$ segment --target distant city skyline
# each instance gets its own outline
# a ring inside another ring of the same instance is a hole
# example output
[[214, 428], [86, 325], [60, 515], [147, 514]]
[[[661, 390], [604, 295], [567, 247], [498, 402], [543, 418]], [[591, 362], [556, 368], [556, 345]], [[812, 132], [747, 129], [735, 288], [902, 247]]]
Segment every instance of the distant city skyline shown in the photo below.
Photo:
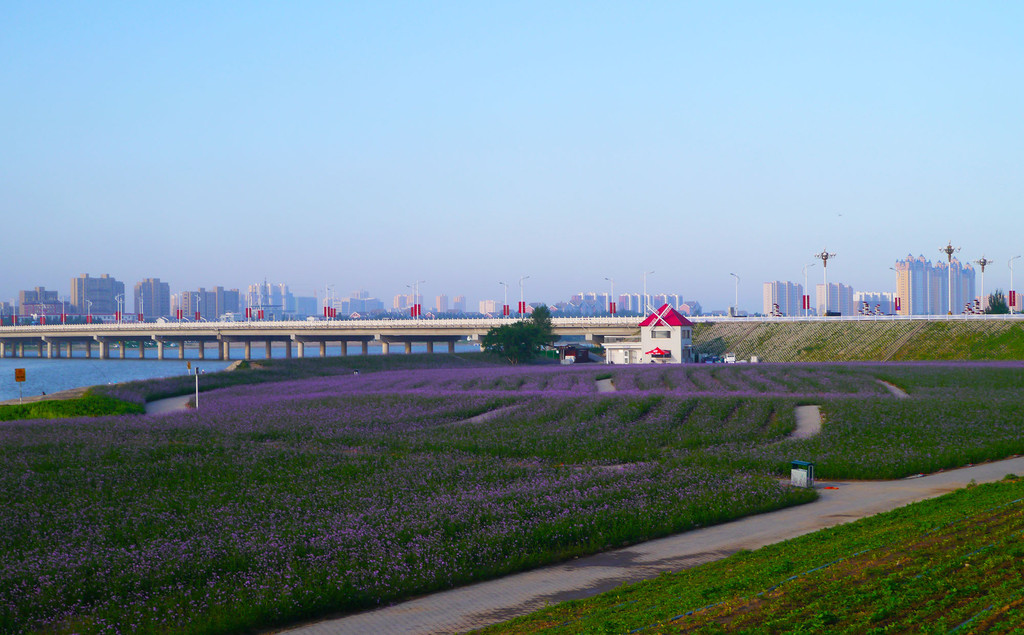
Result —
[[[366, 288], [386, 303], [420, 279], [422, 297], [465, 295], [470, 308], [485, 299], [502, 300], [502, 281], [518, 302], [518, 280], [525, 275], [528, 300], [549, 302], [590, 290], [640, 293], [645, 271], [649, 289], [684, 294], [712, 311], [733, 306], [737, 274], [740, 309], [758, 311], [765, 280], [803, 282], [803, 270], [823, 248], [838, 255], [828, 265], [829, 280], [866, 292], [894, 292], [893, 263], [909, 253], [935, 261], [950, 240], [967, 263], [987, 256], [986, 292], [1009, 289], [1008, 259], [1023, 253], [1024, 85], [1014, 80], [1024, 59], [1024, 4], [676, 2], [630, 3], [436, 3], [61, 4], [11, 0], [0, 4], [0, 120], [0, 215], [5, 233], [0, 299], [40, 286], [68, 293], [67, 280], [81, 271], [108, 272], [128, 286], [157, 275], [175, 291], [244, 287], [260, 279], [282, 282], [304, 298], [319, 290]], [[822, 284], [820, 261], [805, 286]]]

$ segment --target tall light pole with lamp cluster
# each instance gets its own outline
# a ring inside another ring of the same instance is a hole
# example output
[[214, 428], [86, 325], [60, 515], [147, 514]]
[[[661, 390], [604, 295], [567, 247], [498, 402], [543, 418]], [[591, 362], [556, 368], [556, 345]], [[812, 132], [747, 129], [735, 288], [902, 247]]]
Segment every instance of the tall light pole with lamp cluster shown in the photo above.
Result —
[[829, 289], [827, 279], [827, 265], [828, 261], [836, 256], [836, 253], [831, 253], [827, 252], [827, 249], [823, 249], [823, 251], [814, 255], [814, 257], [821, 260], [823, 265], [823, 279], [825, 298], [825, 304], [824, 306], [826, 317], [829, 312]]
[[610, 291], [608, 307], [609, 313], [614, 316], [616, 313], [616, 304], [614, 298], [614, 279], [609, 277], [605, 277], [604, 279], [610, 282]]
[[948, 315], [952, 315], [952, 269], [951, 265], [952, 255], [960, 250], [960, 247], [953, 247], [950, 240], [946, 247], [941, 247], [940, 252], [947, 254], [948, 264]]
[[995, 262], [983, 256], [974, 262], [980, 266], [981, 270], [981, 307], [983, 312], [986, 308], [987, 300], [985, 293], [984, 275], [986, 266]]
[[520, 317], [524, 316], [526, 312], [526, 306], [524, 292], [524, 286], [523, 284], [525, 280], [530, 278], [530, 276], [524, 276], [519, 279], [520, 295], [520, 299], [518, 308], [519, 310]]

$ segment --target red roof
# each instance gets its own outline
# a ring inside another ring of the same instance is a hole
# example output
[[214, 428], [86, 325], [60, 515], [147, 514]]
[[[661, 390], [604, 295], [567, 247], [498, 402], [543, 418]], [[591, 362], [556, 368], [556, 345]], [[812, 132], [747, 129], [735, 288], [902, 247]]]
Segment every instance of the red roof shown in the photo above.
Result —
[[670, 305], [666, 303], [659, 308], [640, 323], [640, 326], [664, 325], [677, 327], [682, 326], [693, 326], [693, 323], [680, 314]]

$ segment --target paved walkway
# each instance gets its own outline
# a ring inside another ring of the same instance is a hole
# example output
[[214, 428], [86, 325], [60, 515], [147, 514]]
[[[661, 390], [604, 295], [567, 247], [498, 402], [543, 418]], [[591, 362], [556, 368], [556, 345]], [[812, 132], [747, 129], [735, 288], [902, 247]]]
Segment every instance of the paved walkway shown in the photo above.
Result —
[[794, 412], [796, 423], [796, 430], [786, 439], [805, 439], [813, 437], [820, 433], [822, 424], [822, 418], [819, 405], [804, 405], [794, 407]]
[[871, 482], [843, 481], [818, 483], [820, 499], [816, 502], [701, 529], [490, 581], [430, 595], [378, 610], [320, 622], [282, 632], [296, 635], [381, 634], [430, 634], [464, 632], [531, 612], [549, 603], [591, 596], [623, 584], [721, 559], [742, 549], [753, 549], [953, 491], [969, 484], [998, 481], [1008, 474], [1024, 475], [1024, 457], [1017, 458], [909, 479]]
[[145, 414], [150, 415], [155, 414], [160, 415], [185, 410], [188, 406], [189, 401], [195, 397], [192, 394], [151, 401], [145, 404]]

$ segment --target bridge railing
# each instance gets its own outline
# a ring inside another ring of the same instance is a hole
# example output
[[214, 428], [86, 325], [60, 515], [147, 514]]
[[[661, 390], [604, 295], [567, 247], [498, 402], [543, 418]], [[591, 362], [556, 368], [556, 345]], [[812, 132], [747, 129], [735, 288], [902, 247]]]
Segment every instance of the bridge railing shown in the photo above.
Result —
[[[225, 331], [251, 329], [299, 331], [333, 329], [385, 330], [410, 328], [473, 329], [490, 328], [518, 321], [513, 318], [447, 318], [433, 319], [325, 320], [261, 321], [199, 321], [127, 323], [23, 325], [0, 327], [0, 334], [88, 332], [97, 333], [114, 331], [124, 333], [162, 331], [199, 331], [220, 330]], [[636, 327], [639, 323], [639, 317], [573, 317], [551, 319], [554, 327]]]

